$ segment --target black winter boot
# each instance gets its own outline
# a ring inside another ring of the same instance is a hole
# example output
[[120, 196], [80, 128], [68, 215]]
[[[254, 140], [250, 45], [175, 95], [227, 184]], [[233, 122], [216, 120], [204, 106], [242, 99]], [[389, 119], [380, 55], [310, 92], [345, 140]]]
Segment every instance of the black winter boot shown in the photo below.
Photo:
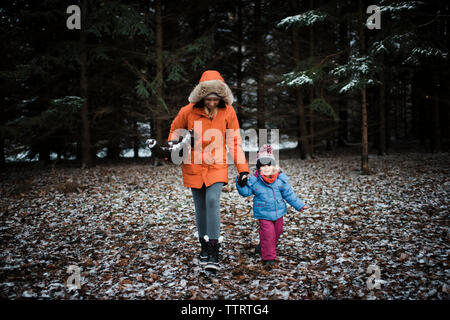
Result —
[[218, 239], [209, 239], [209, 241], [207, 241], [208, 255], [207, 264], [206, 262], [205, 270], [212, 271], [216, 271], [220, 269], [219, 260], [220, 242], [222, 242]]
[[200, 263], [201, 265], [205, 265], [207, 263], [208, 257], [208, 248], [206, 239], [200, 238], [199, 239], [201, 246], [200, 259]]

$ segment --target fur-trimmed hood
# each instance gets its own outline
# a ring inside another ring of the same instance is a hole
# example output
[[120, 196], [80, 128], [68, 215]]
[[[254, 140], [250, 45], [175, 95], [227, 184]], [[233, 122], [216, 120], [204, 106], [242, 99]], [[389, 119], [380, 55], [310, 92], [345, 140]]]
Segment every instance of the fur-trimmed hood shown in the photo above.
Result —
[[193, 89], [189, 96], [188, 100], [192, 103], [196, 103], [203, 99], [206, 96], [212, 93], [216, 94], [228, 105], [232, 105], [234, 98], [230, 88], [228, 86], [218, 71], [214, 70], [206, 70], [202, 75], [198, 85]]

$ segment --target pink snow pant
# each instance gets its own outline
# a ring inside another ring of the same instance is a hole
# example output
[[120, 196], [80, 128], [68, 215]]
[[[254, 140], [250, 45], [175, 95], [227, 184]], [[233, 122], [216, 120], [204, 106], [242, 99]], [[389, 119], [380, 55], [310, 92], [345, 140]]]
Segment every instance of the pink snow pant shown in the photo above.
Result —
[[276, 247], [278, 240], [280, 236], [283, 231], [283, 217], [282, 217], [274, 221], [259, 219], [259, 226], [260, 224], [259, 232], [260, 238], [261, 256], [262, 260], [274, 260], [276, 257]]

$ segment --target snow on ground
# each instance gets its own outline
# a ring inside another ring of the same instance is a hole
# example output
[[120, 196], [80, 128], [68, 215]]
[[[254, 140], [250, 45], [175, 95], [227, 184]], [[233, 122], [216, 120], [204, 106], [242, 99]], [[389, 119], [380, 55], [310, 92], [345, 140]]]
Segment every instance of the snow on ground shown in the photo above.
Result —
[[[64, 168], [33, 170], [27, 169], [12, 169], [1, 176], [0, 225], [0, 298], [17, 299], [29, 298], [48, 299], [449, 299], [449, 195], [450, 187], [448, 154], [429, 154], [408, 153], [369, 158], [373, 174], [368, 176], [359, 175], [359, 155], [324, 156], [311, 160], [286, 159], [280, 161], [280, 166], [291, 178], [290, 183], [299, 196], [313, 208], [299, 214], [289, 205], [283, 233], [279, 242], [277, 263], [272, 267], [263, 267], [253, 251], [258, 242], [257, 221], [252, 218], [252, 199], [240, 197], [232, 183], [224, 188], [221, 199], [222, 234], [225, 239], [221, 252], [223, 268], [220, 274], [212, 275], [203, 271], [197, 259], [199, 247], [196, 235], [192, 196], [190, 190], [183, 186], [179, 167], [172, 165], [157, 167], [144, 164], [99, 166], [89, 169]], [[76, 290], [65, 287], [69, 266], [79, 267], [81, 289]], [[229, 171], [230, 182], [234, 181], [236, 169], [231, 165]], [[379, 275], [367, 271], [370, 265], [379, 271]]]

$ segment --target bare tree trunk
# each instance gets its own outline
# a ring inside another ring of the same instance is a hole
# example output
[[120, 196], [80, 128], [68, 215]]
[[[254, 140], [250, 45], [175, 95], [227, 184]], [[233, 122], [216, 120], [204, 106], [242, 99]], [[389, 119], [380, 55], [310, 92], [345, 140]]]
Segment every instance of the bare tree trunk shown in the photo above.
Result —
[[156, 0], [155, 14], [156, 22], [156, 73], [157, 89], [156, 87], [157, 95], [157, 100], [158, 110], [156, 118], [156, 135], [157, 141], [163, 141], [162, 125], [162, 121], [161, 114], [163, 109], [160, 102], [163, 98], [163, 59], [162, 55], [163, 47], [163, 40], [162, 17], [162, 9], [161, 0]]
[[[308, 134], [306, 124], [305, 113], [303, 99], [302, 89], [298, 86], [295, 90], [295, 94], [298, 113], [298, 122], [299, 126], [298, 135], [298, 139], [297, 137], [300, 152], [304, 152], [303, 153], [306, 159], [311, 159], [311, 149], [308, 138]], [[300, 44], [298, 30], [295, 26], [292, 29], [293, 45], [294, 53], [293, 53], [295, 65], [298, 66], [300, 63]]]
[[[362, 144], [361, 167], [361, 174], [370, 174], [368, 159], [368, 135], [367, 112], [367, 94], [365, 85], [364, 84], [362, 90], [361, 88], [362, 104]], [[364, 23], [363, 24], [364, 19], [363, 14], [363, 0], [359, 0], [360, 22], [360, 45], [361, 53], [365, 54], [366, 49], [365, 46]]]
[[91, 146], [90, 136], [89, 115], [88, 85], [87, 68], [87, 60], [86, 37], [86, 33], [84, 32], [87, 10], [87, 0], [82, 1], [81, 19], [81, 23], [82, 27], [80, 31], [80, 35], [81, 71], [80, 78], [81, 98], [83, 99], [83, 103], [81, 108], [82, 146], [82, 169], [92, 167]]
[[242, 121], [240, 113], [242, 105], [242, 92], [243, 72], [242, 74], [243, 60], [242, 46], [243, 40], [243, 32], [242, 9], [242, 0], [239, 0], [238, 3], [237, 13], [238, 17], [238, 52], [237, 75], [237, 96], [236, 94], [237, 99], [236, 112], [238, 116], [238, 120], [241, 128], [242, 124]]
[[379, 139], [378, 148], [379, 146], [378, 154], [381, 155], [385, 155], [386, 153], [386, 129], [385, 116], [386, 110], [385, 101], [386, 103], [385, 95], [386, 85], [385, 80], [384, 69], [380, 74], [381, 79], [379, 102], [379, 110], [378, 108], [379, 116]]
[[256, 53], [257, 93], [257, 128], [261, 129], [265, 128], [265, 114], [264, 95], [264, 91], [265, 87], [264, 80], [265, 67], [264, 60], [264, 39], [262, 30], [261, 15], [261, 0], [255, 0], [255, 31], [256, 49]]
[[[348, 116], [348, 106], [347, 99], [340, 94], [339, 98], [339, 117], [340, 121], [339, 130], [339, 146], [345, 146], [348, 135], [348, 129], [349, 125]], [[346, 21], [342, 20], [339, 25], [339, 50], [349, 50], [348, 25]], [[339, 7], [338, 10], [339, 14], [341, 15], [345, 14], [347, 8], [344, 3], [338, 2]]]
[[362, 98], [362, 155], [361, 168], [362, 174], [370, 174], [369, 166], [368, 161], [368, 136], [367, 115], [367, 110], [366, 93], [366, 89], [365, 87], [361, 90]]
[[347, 106], [346, 102], [344, 98], [339, 97], [339, 130], [338, 145], [342, 147], [343, 146], [345, 146], [345, 143], [347, 139], [348, 133], [348, 115]]
[[[122, 119], [120, 109], [120, 88], [116, 87], [114, 91], [111, 95], [110, 103], [114, 111], [111, 117], [111, 121], [112, 125], [110, 128], [110, 133], [108, 138], [107, 153], [107, 158], [113, 160], [118, 160], [120, 157], [120, 139], [121, 135], [120, 133], [121, 123]], [[113, 68], [112, 73], [112, 82], [114, 86], [118, 83], [117, 78], [117, 72]]]
[[[312, 106], [312, 103], [314, 99], [314, 94], [315, 86], [313, 83], [310, 88], [310, 106], [309, 110], [310, 126], [310, 149], [311, 157], [314, 153], [314, 114]], [[310, 34], [310, 57], [313, 58], [314, 56], [314, 32], [312, 24], [309, 28]], [[311, 11], [314, 9], [313, 0], [310, 0], [309, 6]]]
[[408, 109], [406, 101], [407, 93], [408, 88], [406, 84], [406, 83], [405, 79], [403, 82], [402, 89], [402, 103], [403, 111], [404, 135], [404, 139], [408, 138]]
[[432, 134], [432, 142], [431, 144], [432, 148], [432, 152], [441, 152], [441, 136], [439, 106], [439, 71], [435, 68], [433, 69], [432, 80], [433, 91], [432, 100], [432, 127], [433, 125]]
[[421, 120], [423, 119], [421, 116], [421, 110], [422, 104], [420, 100], [420, 93], [418, 85], [418, 77], [417, 72], [414, 72], [412, 79], [412, 84], [411, 97], [413, 112], [413, 125], [412, 132], [416, 133], [414, 137], [419, 139], [421, 145], [423, 145], [425, 140], [424, 129], [423, 125], [421, 125]]
[[[399, 113], [399, 88], [399, 80], [400, 79], [396, 78], [394, 81], [395, 84], [393, 88], [395, 93], [395, 98], [394, 103], [395, 101], [394, 108], [394, 132], [395, 140], [398, 140], [399, 138]], [[397, 73], [397, 78], [399, 75]]]
[[4, 170], [6, 166], [5, 151], [5, 139], [3, 135], [4, 134], [0, 134], [0, 171], [2, 171]]
[[390, 89], [391, 87], [392, 89], [392, 70], [390, 67], [389, 72], [385, 73], [386, 86], [385, 95], [385, 103], [386, 107], [385, 114], [386, 136], [385, 135], [386, 146], [386, 150], [389, 150], [391, 141], [392, 121], [392, 114], [391, 110], [393, 105], [392, 96]]
[[315, 136], [314, 127], [314, 114], [312, 106], [312, 103], [314, 99], [314, 86], [311, 86], [309, 96], [310, 106], [309, 110], [310, 126], [310, 138], [311, 154], [315, 153], [314, 152], [314, 134]]
[[135, 119], [133, 122], [133, 131], [134, 135], [133, 140], [133, 152], [134, 152], [133, 156], [134, 158], [138, 158], [139, 156], [139, 134], [138, 129], [137, 122]]
[[[4, 170], [6, 166], [5, 149], [5, 136], [4, 132], [0, 129], [0, 171], [2, 171]], [[1, 125], [5, 125], [6, 121], [5, 113], [5, 109], [6, 108], [2, 107], [0, 109], [0, 117], [1, 121], [0, 123]]]

